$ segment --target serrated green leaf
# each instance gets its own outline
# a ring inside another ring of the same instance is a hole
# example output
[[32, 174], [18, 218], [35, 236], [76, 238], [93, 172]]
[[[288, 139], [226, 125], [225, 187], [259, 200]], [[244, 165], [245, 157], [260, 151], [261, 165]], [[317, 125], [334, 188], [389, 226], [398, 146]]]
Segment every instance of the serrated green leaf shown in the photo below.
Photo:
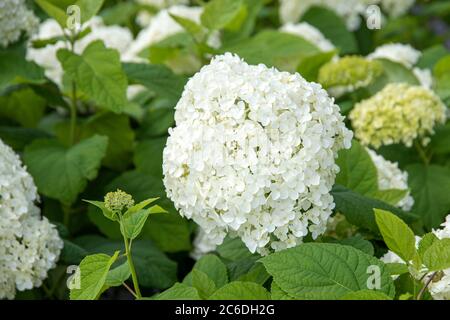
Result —
[[415, 237], [413, 231], [398, 217], [390, 212], [378, 209], [374, 209], [376, 221], [382, 236], [388, 248], [399, 256], [405, 261], [411, 261], [417, 253], [415, 245]]
[[159, 294], [154, 298], [157, 300], [201, 300], [201, 299], [196, 288], [180, 283], [176, 283], [174, 286]]
[[148, 209], [144, 209], [134, 212], [123, 217], [121, 226], [123, 235], [129, 239], [134, 239], [140, 234], [149, 215], [157, 213], [163, 213], [168, 212], [156, 205]]
[[[129, 215], [131, 215], [139, 211], [140, 211], [150, 204], [159, 199], [159, 197], [155, 197], [157, 198], [150, 198], [142, 201], [129, 208], [124, 215], [124, 217], [127, 217]], [[151, 213], [155, 213], [157, 212], [153, 212]]]
[[235, 19], [235, 18], [240, 12], [243, 4], [241, 0], [212, 0], [205, 5], [203, 12], [201, 16], [201, 21], [202, 25], [210, 29], [221, 29], [225, 27]]
[[83, 259], [85, 257], [88, 255], [88, 252], [79, 246], [72, 242], [66, 239], [64, 239], [64, 244], [60, 257], [60, 261], [62, 261], [68, 264], [79, 264]]
[[97, 254], [88, 256], [83, 259], [80, 264], [80, 288], [70, 290], [70, 300], [93, 300], [97, 299], [99, 294], [100, 294], [107, 277], [110, 268], [117, 258], [120, 251], [116, 251], [112, 257], [105, 254]]
[[11, 119], [20, 124], [21, 126], [31, 128], [36, 127], [39, 122], [42, 118], [44, 114], [46, 103], [46, 101], [29, 88], [25, 88], [20, 90], [16, 90], [5, 96], [0, 96], [0, 116]]
[[272, 281], [271, 288], [271, 299], [274, 300], [295, 300], [295, 298], [291, 296], [282, 290], [278, 284], [277, 285], [275, 281]]
[[303, 299], [339, 299], [347, 293], [367, 289], [368, 283], [372, 274], [368, 268], [375, 266], [379, 268], [380, 284], [379, 290], [389, 296], [393, 297], [395, 292], [394, 286], [389, 273], [383, 263], [374, 257], [368, 255], [352, 247], [335, 244], [319, 243], [306, 243], [293, 248], [284, 250], [270, 255], [261, 259], [266, 268], [283, 291], [296, 298]]
[[369, 290], [361, 290], [359, 291], [351, 292], [346, 294], [339, 299], [342, 300], [392, 300], [392, 298], [386, 295], [386, 294], [379, 291]]
[[68, 148], [62, 145], [58, 141], [51, 139], [37, 140], [27, 146], [24, 152], [24, 161], [38, 188], [41, 193], [51, 198], [57, 199], [66, 204], [72, 204], [87, 185], [87, 181], [94, 179], [97, 175], [102, 159], [105, 155], [108, 142], [108, 138], [101, 136], [94, 136]]
[[403, 263], [385, 263], [386, 266], [392, 276], [406, 274], [404, 273], [409, 273], [409, 270], [407, 265]]
[[[197, 261], [192, 270], [197, 270], [202, 272], [206, 274], [214, 283], [216, 288], [220, 288], [225, 285], [228, 281], [227, 269], [224, 263], [215, 255], [211, 254], [205, 255]], [[192, 285], [193, 281], [192, 277], [192, 273], [189, 273], [182, 282], [188, 285]]]
[[213, 294], [209, 298], [209, 300], [270, 300], [270, 295], [265, 288], [258, 284], [251, 282], [247, 282], [235, 281], [227, 284], [219, 289]]
[[127, 104], [126, 90], [128, 85], [126, 76], [122, 69], [119, 53], [115, 50], [106, 48], [102, 41], [94, 41], [88, 45], [81, 55], [75, 54], [66, 49], [61, 49], [57, 52], [57, 56], [63, 67], [65, 74], [70, 81], [75, 81], [79, 90], [96, 103], [99, 107], [107, 109], [117, 113], [122, 112]]
[[99, 201], [83, 200], [86, 202], [95, 206], [101, 210], [104, 216], [110, 220], [114, 221], [118, 221], [118, 218], [116, 214], [105, 207], [104, 202]]
[[418, 247], [418, 252], [420, 257], [423, 258], [424, 253], [425, 253], [430, 246], [436, 241], [439, 240], [436, 236], [435, 234], [430, 232], [430, 233], [425, 234], [420, 241]]
[[366, 240], [360, 235], [355, 235], [355, 236], [340, 240], [339, 240], [335, 243], [339, 243], [339, 244], [351, 246], [369, 255], [373, 255], [374, 253], [374, 248], [371, 242], [367, 240]]
[[450, 268], [450, 238], [446, 238], [434, 241], [428, 249], [424, 252], [423, 257], [423, 262], [427, 268], [431, 271], [437, 271], [446, 269]]
[[196, 288], [198, 292], [200, 297], [203, 299], [207, 299], [216, 291], [216, 287], [214, 281], [209, 278], [207, 274], [199, 270], [194, 268], [192, 271], [192, 286]]

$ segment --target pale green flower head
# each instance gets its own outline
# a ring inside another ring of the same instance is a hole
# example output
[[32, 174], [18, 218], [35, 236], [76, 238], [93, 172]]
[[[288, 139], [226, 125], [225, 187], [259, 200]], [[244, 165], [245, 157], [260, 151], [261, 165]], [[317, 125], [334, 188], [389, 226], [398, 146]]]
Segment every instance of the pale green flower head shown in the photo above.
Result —
[[104, 202], [105, 207], [109, 210], [113, 212], [121, 212], [124, 210], [131, 208], [134, 204], [134, 200], [131, 195], [119, 189], [116, 189], [118, 190], [114, 192], [110, 192], [105, 195]]
[[356, 137], [365, 145], [371, 145], [377, 148], [383, 145], [388, 145], [398, 143], [402, 143], [410, 147], [416, 138], [423, 144], [430, 140], [427, 136], [434, 133], [433, 129], [436, 124], [445, 122], [446, 118], [446, 107], [439, 98], [430, 90], [420, 86], [409, 85], [402, 83], [393, 83], [388, 85], [372, 97], [362, 101], [355, 106], [349, 115]]
[[381, 63], [377, 61], [372, 61], [359, 56], [346, 56], [336, 61], [332, 61], [326, 64], [319, 70], [318, 80], [333, 96], [339, 96], [343, 94], [371, 84], [375, 79], [383, 73], [383, 69]]

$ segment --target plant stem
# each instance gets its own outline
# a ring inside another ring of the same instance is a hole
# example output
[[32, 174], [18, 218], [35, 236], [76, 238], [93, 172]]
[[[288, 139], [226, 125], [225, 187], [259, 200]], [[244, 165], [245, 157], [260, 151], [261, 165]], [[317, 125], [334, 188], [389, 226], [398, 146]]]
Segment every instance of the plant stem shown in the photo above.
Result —
[[72, 84], [72, 95], [71, 99], [72, 99], [70, 107], [70, 145], [73, 145], [75, 141], [75, 134], [77, 118], [77, 89], [75, 81], [73, 81]]
[[422, 147], [418, 141], [415, 141], [414, 144], [415, 147], [419, 154], [419, 155], [425, 164], [426, 165], [428, 165], [430, 161]]
[[422, 297], [426, 289], [436, 275], [438, 271], [435, 271], [430, 277], [422, 288], [417, 296], [416, 300], [421, 300]]
[[139, 299], [142, 297], [141, 294], [139, 287], [137, 276], [134, 265], [132, 259], [131, 252], [128, 240], [125, 235], [124, 237], [123, 235], [124, 240], [125, 250], [127, 258], [127, 259], [131, 273], [134, 289], [136, 293], [137, 298]]

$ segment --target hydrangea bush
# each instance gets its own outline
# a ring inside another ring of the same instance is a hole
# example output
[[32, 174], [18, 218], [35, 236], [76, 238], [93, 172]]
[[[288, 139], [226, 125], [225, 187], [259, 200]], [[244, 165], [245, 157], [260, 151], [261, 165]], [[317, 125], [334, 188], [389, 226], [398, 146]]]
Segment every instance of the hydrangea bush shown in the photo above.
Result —
[[341, 299], [360, 300], [450, 300], [450, 54], [449, 50], [450, 4], [444, 0], [339, 0], [333, 1], [311, 0], [162, 0], [104, 1], [4, 0], [0, 2], [0, 299], [94, 300], [98, 299], [275, 300]]

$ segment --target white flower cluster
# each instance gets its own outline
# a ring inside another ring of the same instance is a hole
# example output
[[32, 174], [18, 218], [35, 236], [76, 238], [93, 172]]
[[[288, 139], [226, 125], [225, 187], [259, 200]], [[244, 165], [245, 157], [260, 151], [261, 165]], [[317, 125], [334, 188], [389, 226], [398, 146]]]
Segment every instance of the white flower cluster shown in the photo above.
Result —
[[192, 219], [199, 224], [213, 244], [220, 244], [229, 231], [240, 237], [251, 252], [267, 254], [269, 249], [278, 250], [294, 246], [310, 232], [314, 238], [323, 233], [334, 205], [330, 191], [339, 168], [334, 161], [339, 149], [350, 147], [352, 134], [345, 126], [339, 108], [318, 84], [306, 82], [299, 74], [291, 74], [261, 65], [256, 66], [248, 65], [237, 56], [229, 53], [216, 57], [187, 83], [175, 113], [176, 127], [169, 130], [170, 135], [163, 153], [164, 182], [168, 196], [173, 200], [181, 215]]
[[367, 56], [370, 59], [384, 59], [399, 63], [403, 65], [407, 68], [413, 71], [414, 74], [422, 86], [429, 89], [432, 85], [432, 77], [430, 69], [422, 69], [415, 67], [422, 53], [411, 46], [406, 44], [396, 43], [390, 43], [377, 47], [375, 51]]
[[53, 225], [45, 218], [40, 218], [40, 210], [34, 203], [38, 198], [37, 191], [32, 179], [22, 165], [18, 156], [0, 140], [0, 275], [0, 299], [6, 298], [10, 299], [14, 298], [16, 290], [24, 290], [39, 286], [47, 276], [47, 272], [56, 265], [63, 243]]
[[198, 227], [198, 230], [193, 242], [193, 249], [190, 254], [190, 255], [193, 259], [198, 260], [203, 256], [215, 250], [217, 246], [217, 244], [214, 240], [214, 238], [210, 239], [208, 234], [206, 234], [204, 230], [200, 227]]
[[16, 42], [20, 37], [23, 31], [24, 32], [30, 35], [37, 27], [39, 23], [38, 19], [34, 16], [33, 12], [27, 9], [25, 2], [25, 0], [2, 0], [0, 3], [0, 47], [6, 47], [10, 44]]
[[288, 23], [282, 26], [280, 30], [283, 32], [292, 34], [303, 38], [317, 47], [322, 51], [326, 52], [335, 50], [335, 46], [327, 39], [325, 37], [320, 31], [309, 23], [304, 22], [299, 24]]
[[[118, 50], [123, 55], [129, 48], [133, 39], [131, 32], [126, 28], [118, 26], [106, 26], [101, 17], [94, 17], [86, 23], [86, 27], [91, 27], [91, 32], [76, 42], [75, 47], [75, 52], [81, 54], [88, 45], [94, 41], [98, 40], [102, 40], [106, 47]], [[27, 59], [35, 62], [45, 69], [46, 76], [59, 85], [62, 85], [62, 78], [63, 72], [62, 67], [57, 58], [56, 54], [59, 49], [67, 47], [67, 43], [61, 39], [54, 44], [49, 44], [42, 48], [33, 48], [30, 46], [27, 51]], [[61, 37], [65, 34], [57, 22], [52, 19], [48, 19], [39, 26], [39, 31], [32, 39], [48, 39], [56, 37]]]
[[[378, 180], [378, 186], [380, 190], [396, 189], [403, 190], [408, 190], [408, 185], [407, 183], [408, 179], [408, 173], [399, 169], [398, 164], [387, 160], [382, 156], [377, 154], [372, 149], [366, 148], [377, 170]], [[410, 211], [414, 204], [414, 200], [409, 191], [408, 191], [404, 198], [399, 201], [396, 206], [406, 211]]]
[[[442, 271], [442, 273], [432, 280], [428, 286], [428, 290], [432, 296], [436, 300], [450, 300], [450, 268]], [[450, 239], [450, 214], [446, 218], [445, 222], [441, 224], [442, 229], [432, 230], [438, 239]], [[384, 263], [405, 263], [405, 261], [396, 254], [389, 250], [381, 259]], [[424, 274], [427, 270], [425, 269], [418, 273], [414, 275], [416, 279], [422, 278]], [[416, 236], [416, 246], [417, 248], [421, 238], [420, 237]], [[424, 283], [429, 279], [429, 275], [423, 278]]]
[[331, 1], [327, 0], [280, 0], [280, 18], [283, 24], [290, 22], [295, 24], [312, 6], [320, 6], [332, 10], [346, 21], [347, 29], [353, 31], [358, 29], [361, 23], [361, 15], [364, 15], [369, 5], [378, 3], [380, 0], [335, 0]]

